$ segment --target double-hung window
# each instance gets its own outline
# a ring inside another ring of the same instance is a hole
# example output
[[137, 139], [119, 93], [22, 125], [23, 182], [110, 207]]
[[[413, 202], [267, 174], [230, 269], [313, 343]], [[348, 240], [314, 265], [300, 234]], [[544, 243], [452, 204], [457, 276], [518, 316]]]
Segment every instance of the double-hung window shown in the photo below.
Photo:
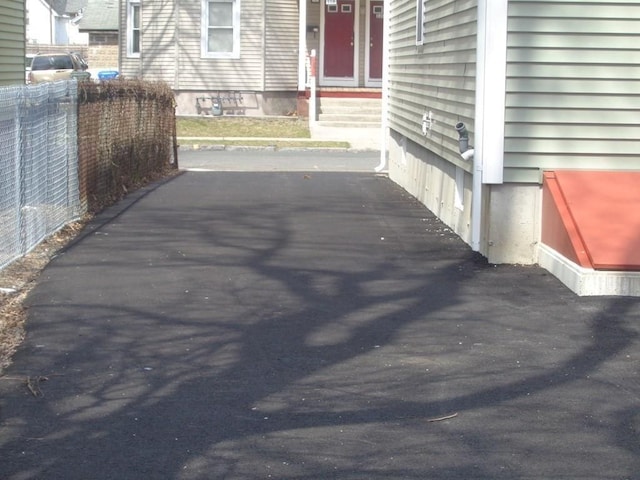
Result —
[[140, 0], [128, 0], [127, 5], [127, 57], [139, 57], [141, 50], [141, 9]]
[[426, 6], [427, 0], [416, 0], [416, 45], [423, 45], [424, 43], [425, 32], [426, 14]]
[[202, 0], [202, 56], [208, 58], [239, 58], [240, 54], [240, 0]]

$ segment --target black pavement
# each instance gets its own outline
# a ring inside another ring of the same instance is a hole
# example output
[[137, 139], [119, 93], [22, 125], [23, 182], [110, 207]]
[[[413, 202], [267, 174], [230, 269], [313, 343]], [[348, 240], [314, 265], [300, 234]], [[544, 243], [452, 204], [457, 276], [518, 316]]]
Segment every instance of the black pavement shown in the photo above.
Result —
[[[323, 171], [335, 159], [331, 153], [292, 152], [285, 163], [279, 152], [227, 152], [236, 163], [273, 162], [272, 171], [210, 172], [222, 152], [183, 152], [181, 166], [197, 163], [197, 169], [136, 193], [96, 217], [79, 239], [49, 265], [29, 299], [27, 339], [0, 383], [0, 479], [640, 479], [640, 299], [627, 298], [579, 298], [538, 267], [490, 266], [423, 207], [384, 176], [371, 172]], [[284, 171], [298, 157], [312, 165], [308, 171]], [[353, 163], [378, 164], [374, 155], [353, 157]]]

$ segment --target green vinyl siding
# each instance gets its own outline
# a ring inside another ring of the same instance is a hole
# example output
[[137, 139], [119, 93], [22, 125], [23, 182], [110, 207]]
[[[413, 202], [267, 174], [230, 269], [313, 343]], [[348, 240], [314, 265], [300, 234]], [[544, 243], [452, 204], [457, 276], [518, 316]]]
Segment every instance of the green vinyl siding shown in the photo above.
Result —
[[540, 181], [540, 170], [564, 168], [611, 169], [640, 169], [640, 131], [637, 114], [640, 109], [640, 3], [616, 1], [532, 1], [510, 0], [509, 5], [505, 129], [505, 181]]
[[24, 1], [14, 0], [3, 1], [0, 7], [0, 85], [16, 85], [25, 83], [25, 6]]
[[[457, 134], [454, 125], [462, 120], [471, 129], [473, 124], [475, 95], [476, 19], [476, 2], [472, 0], [429, 0], [425, 2], [424, 43], [416, 46], [416, 0], [398, 0], [391, 3], [390, 13], [387, 17], [390, 23], [389, 104], [389, 127], [447, 160], [468, 170], [472, 167], [459, 156]], [[432, 113], [433, 122], [431, 132], [426, 136], [422, 134], [422, 116], [428, 112]]]
[[[509, 0], [508, 12], [504, 169], [504, 182], [540, 182], [540, 170], [565, 168], [640, 170], [640, 129], [637, 114], [640, 109], [640, 1], [569, 0]], [[467, 124], [473, 141], [475, 106], [475, 58], [477, 1], [425, 0], [426, 16], [424, 46], [415, 45], [416, 0], [397, 0], [392, 2], [390, 14], [390, 80], [389, 123], [391, 128], [449, 161], [469, 170], [469, 166], [459, 159], [454, 125], [460, 120]], [[421, 117], [428, 111], [432, 112], [435, 122], [429, 136], [421, 135]]]

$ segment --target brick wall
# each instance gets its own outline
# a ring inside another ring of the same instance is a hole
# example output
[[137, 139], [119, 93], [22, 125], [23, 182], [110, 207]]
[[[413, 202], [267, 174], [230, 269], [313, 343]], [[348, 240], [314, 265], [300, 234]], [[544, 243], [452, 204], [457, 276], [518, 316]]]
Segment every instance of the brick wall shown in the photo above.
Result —
[[92, 45], [87, 48], [87, 61], [91, 69], [92, 68], [100, 68], [104, 67], [113, 68], [117, 68], [119, 64], [118, 49], [118, 45]]

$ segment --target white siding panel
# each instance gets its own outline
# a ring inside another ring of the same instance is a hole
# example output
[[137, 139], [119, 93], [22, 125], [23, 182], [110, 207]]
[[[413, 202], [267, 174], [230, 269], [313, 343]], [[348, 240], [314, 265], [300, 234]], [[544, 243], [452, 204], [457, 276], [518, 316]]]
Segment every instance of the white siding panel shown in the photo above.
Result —
[[539, 169], [569, 168], [640, 169], [640, 128], [637, 121], [637, 113], [640, 108], [640, 3], [628, 1], [570, 1], [533, 1], [511, 0], [509, 6], [509, 18], [505, 145], [505, 167], [513, 172], [505, 172], [505, 178], [539, 182]]
[[174, 86], [176, 71], [176, 52], [175, 41], [176, 27], [174, 6], [176, 2], [170, 1], [163, 1], [159, 2], [142, 2], [142, 10], [141, 63], [144, 79], [162, 81]]
[[201, 57], [201, 6], [199, 1], [181, 1], [179, 16], [179, 76], [176, 88], [188, 90], [216, 91], [221, 90], [242, 90], [261, 91], [264, 86], [263, 66], [265, 15], [263, 0], [241, 0], [240, 45], [240, 59], [218, 59]]
[[298, 3], [294, 0], [267, 0], [266, 5], [266, 23], [264, 67], [265, 73], [265, 90], [274, 91], [297, 90], [298, 70]]

